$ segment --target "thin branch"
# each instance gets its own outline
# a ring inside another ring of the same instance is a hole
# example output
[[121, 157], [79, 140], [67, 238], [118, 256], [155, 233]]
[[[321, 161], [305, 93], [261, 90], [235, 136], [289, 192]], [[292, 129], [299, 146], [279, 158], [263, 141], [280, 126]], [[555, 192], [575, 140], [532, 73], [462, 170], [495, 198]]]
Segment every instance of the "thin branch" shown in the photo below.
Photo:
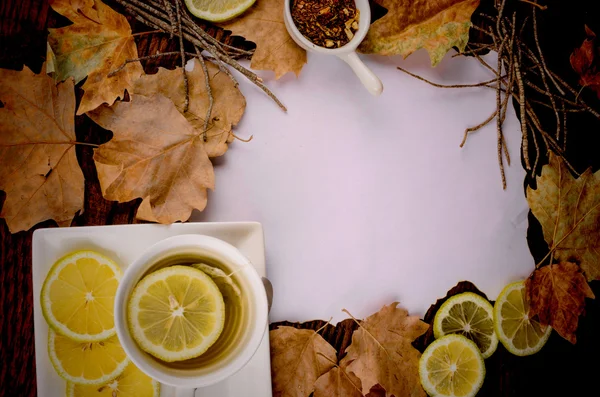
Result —
[[497, 78], [479, 83], [469, 84], [445, 85], [433, 82], [411, 72], [407, 70], [397, 66], [397, 69], [417, 79], [425, 82], [435, 87], [442, 88], [463, 88], [478, 87], [487, 86], [500, 80]]
[[201, 64], [204, 75], [207, 94], [209, 100], [209, 104], [205, 118], [204, 122], [203, 131], [203, 139], [206, 143], [207, 139], [207, 132], [209, 121], [211, 118], [212, 111], [214, 100], [210, 83], [210, 78], [206, 64], [204, 59], [198, 47], [195, 47], [196, 52], [199, 60]]

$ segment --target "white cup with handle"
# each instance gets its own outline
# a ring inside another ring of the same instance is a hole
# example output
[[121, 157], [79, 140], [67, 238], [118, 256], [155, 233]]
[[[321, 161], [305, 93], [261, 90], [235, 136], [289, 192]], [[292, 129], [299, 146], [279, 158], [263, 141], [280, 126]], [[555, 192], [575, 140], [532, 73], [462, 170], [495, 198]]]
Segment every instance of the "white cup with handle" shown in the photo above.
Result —
[[355, 0], [356, 7], [359, 12], [359, 26], [352, 39], [346, 44], [338, 48], [327, 48], [316, 45], [302, 35], [296, 26], [293, 20], [291, 10], [291, 5], [294, 0], [285, 0], [284, 5], [284, 23], [288, 32], [291, 37], [299, 46], [307, 51], [325, 55], [333, 55], [338, 57], [348, 64], [365, 87], [372, 95], [376, 96], [381, 94], [383, 90], [383, 85], [380, 79], [361, 61], [356, 52], [356, 50], [365, 37], [369, 29], [371, 16], [369, 2], [368, 0]]
[[[193, 397], [196, 389], [215, 384], [228, 378], [244, 367], [256, 352], [268, 327], [268, 303], [264, 285], [260, 276], [247, 258], [235, 247], [221, 240], [209, 236], [188, 234], [170, 237], [153, 245], [126, 269], [117, 290], [114, 310], [117, 335], [127, 355], [140, 370], [160, 383], [175, 387], [175, 397]], [[127, 304], [135, 286], [146, 275], [163, 267], [205, 260], [222, 265], [233, 274], [233, 278], [241, 291], [241, 312], [244, 316], [234, 316], [239, 320], [228, 322], [228, 310], [226, 306], [226, 318], [223, 332], [215, 344], [205, 353], [198, 358], [174, 363], [166, 363], [143, 351], [134, 340], [129, 330], [127, 315]]]

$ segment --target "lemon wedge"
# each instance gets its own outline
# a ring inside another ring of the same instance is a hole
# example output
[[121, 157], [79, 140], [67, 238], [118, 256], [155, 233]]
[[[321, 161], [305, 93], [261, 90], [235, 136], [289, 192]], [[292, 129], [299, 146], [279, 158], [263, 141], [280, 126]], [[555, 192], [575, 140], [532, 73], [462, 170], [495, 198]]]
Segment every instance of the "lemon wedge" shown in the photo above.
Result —
[[436, 340], [429, 345], [421, 357], [419, 364], [419, 373], [422, 386], [430, 396], [443, 397], [471, 397], [476, 395], [483, 383], [485, 376], [485, 367], [483, 358], [477, 345], [472, 341], [461, 335], [455, 334], [449, 334]]
[[471, 292], [466, 292], [451, 297], [441, 306], [435, 316], [433, 325], [434, 335], [436, 339], [448, 334], [460, 334], [475, 342], [479, 348], [484, 358], [490, 357], [496, 350], [498, 343], [498, 339], [494, 329], [493, 310], [493, 306], [485, 299], [479, 295]]
[[81, 385], [68, 382], [66, 396], [69, 397], [160, 397], [160, 388], [159, 383], [140, 371], [134, 364], [130, 363], [125, 369], [117, 378], [102, 385]]
[[55, 263], [49, 272], [43, 285], [40, 298], [43, 314], [50, 327], [56, 332], [75, 341], [82, 342], [94, 342], [104, 340], [115, 334], [113, 310], [116, 291], [122, 273], [119, 267], [113, 261], [94, 251], [77, 251], [62, 258]]
[[240, 15], [252, 6], [256, 0], [185, 0], [185, 4], [190, 12], [197, 17], [212, 22], [222, 22], [233, 18]]
[[496, 332], [500, 341], [506, 348], [510, 352], [518, 356], [525, 356], [533, 354], [539, 351], [546, 343], [553, 329], [549, 326], [543, 326], [537, 320], [529, 317], [529, 306], [525, 296], [525, 285], [524, 281], [519, 281], [508, 285], [502, 290], [494, 305], [494, 320]]
[[164, 361], [171, 362], [184, 360], [200, 356], [215, 343], [223, 330], [225, 318], [225, 306], [222, 294], [213, 280], [203, 272], [190, 266], [172, 266], [161, 269], [146, 276], [137, 284], [128, 303], [128, 320], [131, 334], [141, 349]]
[[123, 372], [129, 361], [116, 335], [104, 341], [94, 342], [77, 342], [56, 333], [50, 329], [48, 340], [48, 351], [50, 360], [56, 371], [61, 377], [68, 381], [79, 384], [100, 384], [105, 383], [115, 378]]

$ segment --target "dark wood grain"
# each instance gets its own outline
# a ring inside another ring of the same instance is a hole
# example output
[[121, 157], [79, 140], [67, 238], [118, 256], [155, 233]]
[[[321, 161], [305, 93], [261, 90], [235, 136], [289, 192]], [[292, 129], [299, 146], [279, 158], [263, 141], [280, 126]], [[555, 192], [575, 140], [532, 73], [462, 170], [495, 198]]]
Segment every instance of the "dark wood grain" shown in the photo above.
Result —
[[[594, 381], [600, 370], [600, 302], [587, 300], [587, 314], [581, 320], [576, 345], [569, 344], [554, 333], [545, 348], [535, 356], [519, 358], [511, 355], [502, 347], [486, 362], [487, 376], [480, 396], [586, 396], [598, 391]], [[31, 264], [31, 241], [33, 230], [43, 227], [57, 227], [53, 221], [41, 223], [31, 230], [11, 235], [4, 220], [0, 220], [0, 396], [19, 396], [32, 397], [36, 395]], [[0, 67], [20, 70], [25, 64], [36, 73], [40, 71], [46, 52], [47, 28], [62, 26], [69, 22], [49, 9], [48, 0], [0, 0]], [[543, 30], [543, 45], [552, 68], [575, 85], [577, 80], [568, 63], [568, 55], [584, 38], [584, 22], [600, 33], [600, 22], [590, 3], [583, 0], [549, 0], [549, 11], [540, 19]], [[121, 204], [103, 200], [92, 158], [92, 147], [78, 146], [77, 157], [85, 177], [85, 209], [74, 218], [73, 226], [133, 223], [139, 200]], [[599, 169], [600, 127], [596, 121], [585, 118], [572, 120], [571, 130], [581, 132], [573, 135], [569, 150], [579, 168], [592, 167]], [[346, 320], [336, 325], [326, 325], [321, 332], [324, 338], [335, 347], [340, 359], [351, 342], [352, 333], [358, 326], [353, 320]], [[99, 144], [110, 139], [111, 133], [97, 126], [85, 116], [77, 116], [76, 121], [76, 134], [79, 141]], [[140, 56], [175, 49], [176, 45], [162, 34], [137, 37]], [[532, 227], [528, 232], [528, 242], [535, 258], [543, 257], [548, 248], [543, 239], [540, 227], [535, 218], [530, 217]], [[271, 325], [271, 329], [283, 325], [318, 330], [326, 324], [319, 320], [301, 324], [284, 322]], [[176, 67], [178, 59], [174, 58], [144, 64], [146, 72], [153, 73], [159, 64], [165, 67]], [[243, 43], [247, 49], [253, 45], [240, 39], [229, 37], [227, 32], [210, 27], [210, 33], [231, 43]], [[431, 340], [432, 336], [430, 331], [413, 344], [421, 351]], [[468, 290], [476, 290], [475, 286], [464, 283], [450, 291], [449, 295]], [[425, 321], [431, 321], [443, 299], [432, 306], [425, 316]], [[585, 91], [581, 93], [591, 103], [598, 105], [598, 100]], [[132, 23], [135, 32], [149, 30], [138, 23]], [[592, 287], [596, 296], [600, 296], [599, 282], [593, 282]], [[489, 0], [482, 0], [482, 7], [489, 6]], [[0, 206], [4, 199], [4, 193], [0, 192]], [[381, 391], [373, 390], [371, 395], [380, 395]], [[553, 114], [544, 115], [551, 121]], [[81, 98], [81, 89], [76, 92]]]

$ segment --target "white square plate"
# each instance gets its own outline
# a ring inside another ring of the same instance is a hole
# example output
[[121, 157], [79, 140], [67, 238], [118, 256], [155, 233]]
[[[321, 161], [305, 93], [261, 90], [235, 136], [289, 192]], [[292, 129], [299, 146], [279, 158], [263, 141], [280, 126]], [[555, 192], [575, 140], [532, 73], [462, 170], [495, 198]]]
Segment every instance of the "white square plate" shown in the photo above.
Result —
[[[40, 301], [41, 288], [47, 273], [56, 260], [75, 250], [88, 249], [96, 250], [114, 259], [121, 265], [123, 270], [151, 245], [165, 238], [182, 234], [200, 234], [212, 236], [224, 240], [239, 249], [251, 262], [261, 276], [266, 276], [263, 230], [261, 224], [249, 222], [237, 223], [189, 223], [166, 225], [146, 224], [41, 229], [34, 231], [32, 253], [32, 271], [34, 295], [34, 318], [37, 388], [39, 397], [65, 397], [66, 382], [56, 374], [49, 360], [47, 348], [48, 327], [41, 310]], [[268, 397], [272, 396], [269, 343], [269, 333], [265, 332], [263, 340], [257, 352], [249, 363], [234, 376], [216, 385], [196, 390], [196, 397], [212, 396], [219, 397]], [[173, 387], [161, 386], [161, 397], [170, 397], [174, 395]]]

